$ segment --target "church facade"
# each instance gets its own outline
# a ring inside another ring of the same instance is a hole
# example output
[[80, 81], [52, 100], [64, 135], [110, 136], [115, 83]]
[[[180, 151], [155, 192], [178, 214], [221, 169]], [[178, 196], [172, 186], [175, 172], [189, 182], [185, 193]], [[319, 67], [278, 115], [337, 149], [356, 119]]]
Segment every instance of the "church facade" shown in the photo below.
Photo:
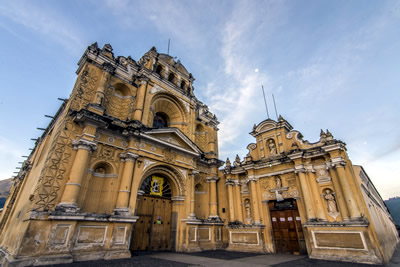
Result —
[[129, 57], [115, 57], [111, 45], [106, 45], [100, 49], [96, 43], [88, 47], [78, 64], [77, 80], [69, 99], [64, 101], [23, 165], [1, 214], [0, 225], [0, 262], [5, 266], [39, 265], [98, 259], [110, 259], [131, 257], [131, 251], [149, 250], [154, 251], [168, 250], [185, 252], [218, 249], [267, 253], [287, 253], [306, 254], [314, 258], [371, 263], [383, 263], [389, 260], [399, 240], [391, 217], [381, 198], [361, 166], [353, 166], [346, 153], [345, 143], [335, 139], [329, 131], [322, 132], [319, 142], [310, 143], [281, 116], [277, 121], [268, 119], [255, 126], [250, 134], [255, 138], [255, 142], [247, 147], [249, 152], [243, 160], [238, 157], [231, 163], [229, 159], [225, 163], [218, 159], [218, 120], [193, 93], [194, 78], [179, 61], [152, 48], [138, 62]]

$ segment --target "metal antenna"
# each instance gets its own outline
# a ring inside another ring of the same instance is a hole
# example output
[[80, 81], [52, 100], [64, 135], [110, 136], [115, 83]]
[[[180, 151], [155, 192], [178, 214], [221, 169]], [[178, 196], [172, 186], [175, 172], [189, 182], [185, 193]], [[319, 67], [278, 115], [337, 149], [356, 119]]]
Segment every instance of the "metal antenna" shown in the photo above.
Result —
[[170, 45], [170, 38], [168, 41], [168, 50], [167, 54], [169, 55]]
[[264, 99], [265, 105], [268, 118], [269, 120], [270, 118], [268, 110], [267, 105], [267, 104], [265, 96], [264, 88], [262, 84], [262, 88]]
[[277, 120], [279, 120], [277, 110], [275, 101], [274, 94], [272, 94], [272, 96], [274, 104], [276, 114]]

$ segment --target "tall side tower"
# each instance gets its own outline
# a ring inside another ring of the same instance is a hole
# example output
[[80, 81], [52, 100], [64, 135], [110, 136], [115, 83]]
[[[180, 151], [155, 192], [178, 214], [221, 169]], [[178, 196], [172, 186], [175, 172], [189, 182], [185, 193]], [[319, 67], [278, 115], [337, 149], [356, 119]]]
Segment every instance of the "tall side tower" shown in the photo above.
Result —
[[[223, 243], [216, 233], [221, 233], [222, 223], [218, 213], [217, 193], [218, 169], [222, 162], [218, 160], [218, 120], [194, 95], [193, 77], [180, 62], [165, 54], [161, 54], [153, 47], [137, 62], [130, 57], [114, 56], [112, 47], [107, 43], [101, 50], [96, 43], [88, 47], [78, 64], [78, 77], [69, 99], [64, 102], [37, 143], [16, 179], [11, 194], [1, 215], [0, 228], [1, 263], [22, 265], [63, 263], [78, 260], [103, 259], [130, 257], [130, 250], [183, 250], [200, 249], [199, 239], [188, 237], [202, 225], [211, 234], [203, 245], [209, 248], [217, 248]], [[195, 188], [201, 188], [203, 198], [196, 200], [204, 205], [195, 204]]]

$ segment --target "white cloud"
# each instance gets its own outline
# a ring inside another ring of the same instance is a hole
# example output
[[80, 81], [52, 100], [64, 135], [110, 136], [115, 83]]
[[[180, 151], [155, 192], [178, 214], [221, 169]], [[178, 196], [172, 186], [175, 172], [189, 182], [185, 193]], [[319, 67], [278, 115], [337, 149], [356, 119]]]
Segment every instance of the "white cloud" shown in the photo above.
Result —
[[68, 51], [73, 54], [79, 53], [86, 44], [84, 44], [84, 39], [77, 28], [60, 13], [54, 9], [47, 6], [39, 6], [38, 2], [26, 1], [0, 1], [0, 14], [17, 24], [22, 25], [28, 29], [45, 37], [63, 46]]
[[[223, 157], [229, 153], [232, 153], [233, 145], [241, 144], [242, 148], [240, 154], [246, 154], [246, 145], [243, 141], [242, 137], [250, 131], [255, 119], [255, 114], [264, 113], [264, 105], [260, 98], [262, 97], [261, 84], [269, 91], [271, 87], [269, 76], [267, 72], [260, 72], [258, 68], [254, 70], [255, 61], [252, 56], [257, 54], [255, 50], [257, 50], [259, 43], [255, 42], [256, 37], [251, 36], [256, 31], [263, 32], [263, 38], [268, 38], [268, 34], [273, 21], [278, 19], [281, 13], [278, 7], [272, 7], [269, 5], [258, 6], [256, 2], [250, 2], [238, 1], [233, 8], [232, 14], [226, 22], [221, 33], [221, 39], [222, 45], [220, 50], [224, 73], [223, 82], [219, 81], [222, 77], [217, 77], [208, 84], [206, 91], [211, 110], [217, 114], [221, 119], [219, 138], [220, 150]], [[260, 109], [260, 103], [263, 109]], [[253, 16], [249, 16], [250, 12]]]

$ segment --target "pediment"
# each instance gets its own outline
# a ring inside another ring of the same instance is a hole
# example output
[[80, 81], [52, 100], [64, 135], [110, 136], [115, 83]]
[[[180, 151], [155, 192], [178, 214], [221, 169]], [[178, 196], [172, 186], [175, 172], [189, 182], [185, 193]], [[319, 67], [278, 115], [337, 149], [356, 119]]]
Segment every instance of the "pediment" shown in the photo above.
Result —
[[254, 125], [253, 130], [250, 134], [255, 137], [261, 134], [280, 128], [284, 128], [287, 132], [293, 129], [293, 127], [281, 116], [280, 116], [278, 121], [275, 121], [271, 119], [267, 119], [263, 121], [257, 125]]
[[254, 136], [255, 136], [262, 133], [272, 130], [277, 128], [278, 123], [277, 122], [270, 119], [268, 119], [261, 122], [261, 123], [253, 128], [253, 132], [249, 133]]
[[203, 153], [199, 147], [185, 135], [182, 131], [177, 128], [163, 128], [159, 129], [154, 129], [143, 132], [143, 136], [148, 138], [165, 146], [176, 150], [191, 154], [195, 156], [199, 156]]

